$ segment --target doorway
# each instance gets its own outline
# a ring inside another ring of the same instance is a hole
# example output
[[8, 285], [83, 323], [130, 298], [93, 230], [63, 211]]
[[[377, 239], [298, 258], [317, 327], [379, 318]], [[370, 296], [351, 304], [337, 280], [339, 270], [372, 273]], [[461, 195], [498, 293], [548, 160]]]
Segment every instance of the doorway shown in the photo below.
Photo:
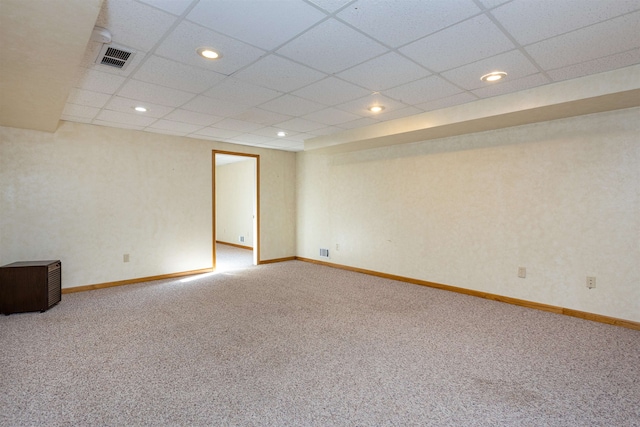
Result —
[[234, 251], [252, 249], [252, 266], [260, 263], [260, 227], [259, 178], [260, 174], [259, 155], [213, 150], [212, 157], [212, 229], [213, 238], [212, 259], [214, 270], [219, 267], [216, 246], [225, 248], [225, 256], [228, 249]]

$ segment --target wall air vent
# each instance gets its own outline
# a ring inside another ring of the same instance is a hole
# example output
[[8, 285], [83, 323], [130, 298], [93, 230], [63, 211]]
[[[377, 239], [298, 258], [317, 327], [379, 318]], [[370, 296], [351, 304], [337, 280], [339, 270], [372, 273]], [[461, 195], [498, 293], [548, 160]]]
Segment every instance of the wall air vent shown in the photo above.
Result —
[[136, 53], [128, 49], [111, 45], [104, 45], [101, 50], [97, 58], [96, 63], [124, 70], [131, 61]]
[[320, 247], [319, 254], [320, 257], [329, 258], [329, 249], [321, 248]]

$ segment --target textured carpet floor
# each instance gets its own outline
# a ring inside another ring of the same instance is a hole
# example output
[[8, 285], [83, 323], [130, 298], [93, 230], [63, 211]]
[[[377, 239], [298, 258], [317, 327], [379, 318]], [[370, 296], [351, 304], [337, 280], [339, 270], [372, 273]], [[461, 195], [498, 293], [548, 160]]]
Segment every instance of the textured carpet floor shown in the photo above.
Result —
[[216, 243], [216, 270], [223, 272], [238, 269], [242, 269], [253, 266], [253, 251], [248, 249], [239, 248], [224, 244]]
[[216, 274], [189, 281], [174, 279], [64, 295], [61, 303], [46, 312], [0, 316], [0, 426], [42, 425], [51, 426], [131, 426], [135, 425], [270, 426], [639, 426], [640, 418], [640, 332], [296, 261], [291, 261]]

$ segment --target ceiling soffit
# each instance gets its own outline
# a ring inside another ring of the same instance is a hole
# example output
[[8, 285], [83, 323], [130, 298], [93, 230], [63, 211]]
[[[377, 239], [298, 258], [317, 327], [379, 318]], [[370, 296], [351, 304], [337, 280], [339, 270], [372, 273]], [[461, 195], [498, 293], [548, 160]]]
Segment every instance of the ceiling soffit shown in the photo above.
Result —
[[352, 151], [375, 148], [491, 130], [613, 110], [640, 106], [640, 64], [617, 70], [478, 101], [377, 124], [336, 134], [310, 139], [305, 142], [305, 151], [315, 151], [323, 154]]
[[0, 73], [2, 77], [0, 85], [0, 125], [21, 128], [52, 132], [56, 130], [70, 91], [75, 81], [78, 66], [83, 57], [95, 23], [102, 6], [102, 0], [69, 0], [61, 1], [39, 0], [2, 0], [0, 11]]

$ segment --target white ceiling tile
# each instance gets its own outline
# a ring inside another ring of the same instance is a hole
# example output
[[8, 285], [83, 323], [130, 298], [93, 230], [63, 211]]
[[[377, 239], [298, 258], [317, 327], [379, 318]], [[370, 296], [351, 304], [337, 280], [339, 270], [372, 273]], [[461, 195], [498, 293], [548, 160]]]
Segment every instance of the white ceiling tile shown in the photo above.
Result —
[[378, 123], [379, 123], [379, 121], [369, 117], [365, 117], [353, 121], [347, 122], [340, 124], [341, 127], [345, 129], [351, 129], [363, 127]]
[[113, 42], [144, 51], [149, 51], [164, 34], [176, 21], [176, 17], [172, 15], [144, 4], [130, 1], [118, 0], [104, 2], [97, 20], [96, 25], [108, 29], [111, 33]]
[[259, 108], [251, 108], [230, 117], [239, 120], [247, 121], [264, 124], [266, 126], [271, 125], [287, 120], [291, 118], [291, 116], [280, 114], [275, 112], [269, 111]]
[[[174, 107], [169, 107], [162, 105], [154, 104], [146, 102], [142, 102], [118, 96], [114, 96], [110, 100], [104, 107], [106, 109], [111, 110], [148, 117], [159, 118], [164, 116], [172, 111]], [[145, 113], [137, 112], [133, 109], [138, 106], [143, 106], [148, 109]]]
[[308, 0], [312, 3], [316, 5], [321, 8], [327, 12], [332, 13], [348, 4], [349, 3], [355, 0]]
[[399, 101], [412, 105], [450, 96], [463, 91], [461, 89], [449, 83], [443, 79], [437, 76], [431, 76], [426, 78], [391, 89], [384, 91], [384, 95], [388, 96]]
[[[255, 46], [268, 50], [273, 49], [292, 38], [317, 22], [325, 18], [325, 14], [313, 7], [301, 1], [281, 1], [247, 0], [238, 1], [220, 0], [200, 1], [188, 15], [187, 19], [214, 30]], [[224, 13], [219, 12], [224, 8]]]
[[407, 107], [407, 105], [378, 93], [376, 93], [359, 99], [342, 104], [336, 107], [340, 109], [357, 115], [361, 117], [368, 117], [375, 118], [382, 113], [373, 113], [368, 109], [374, 105], [384, 106], [383, 114], [398, 109], [403, 109]]
[[303, 117], [304, 119], [321, 123], [328, 125], [338, 125], [338, 124], [358, 119], [360, 116], [341, 110], [334, 108], [328, 108], [308, 114]]
[[200, 140], [212, 141], [223, 142], [222, 139], [214, 137], [204, 135], [194, 134], [188, 134], [184, 137]]
[[231, 102], [221, 102], [205, 96], [200, 95], [185, 104], [181, 106], [182, 109], [222, 117], [229, 117], [234, 116], [243, 112], [249, 108], [245, 105]]
[[471, 92], [482, 98], [486, 98], [505, 94], [523, 90], [530, 88], [539, 86], [550, 83], [549, 79], [541, 74], [540, 73], [513, 80], [508, 80], [503, 82], [499, 82], [494, 85], [474, 90]]
[[327, 73], [336, 73], [351, 67], [386, 52], [387, 48], [338, 21], [330, 19], [313, 28], [279, 49], [277, 53]]
[[550, 71], [548, 71], [549, 76], [555, 81], [559, 81], [581, 77], [586, 75], [608, 71], [640, 63], [640, 47], [632, 50], [585, 62], [573, 65]]
[[148, 129], [154, 129], [171, 131], [183, 134], [193, 133], [203, 128], [203, 126], [190, 124], [179, 122], [169, 120], [161, 119], [152, 124]]
[[372, 91], [380, 91], [431, 75], [428, 71], [413, 62], [394, 52], [391, 52], [344, 71], [338, 74], [338, 77], [367, 88]]
[[482, 15], [458, 24], [412, 43], [399, 50], [404, 54], [433, 71], [440, 72], [454, 68], [516, 48], [512, 43], [486, 16]]
[[178, 16], [183, 14], [186, 9], [190, 6], [193, 0], [138, 0], [140, 1], [168, 12]]
[[374, 117], [381, 121], [393, 120], [396, 119], [410, 116], [422, 113], [423, 111], [418, 108], [411, 106], [408, 107], [389, 110], [385, 109]]
[[375, 38], [393, 47], [397, 47], [408, 43], [475, 15], [482, 11], [470, 0], [442, 1], [406, 0], [394, 2], [387, 0], [368, 0], [355, 3], [341, 11], [337, 16]]
[[207, 126], [211, 125], [218, 121], [222, 120], [222, 117], [212, 116], [214, 115], [200, 113], [186, 110], [182, 109], [175, 109], [163, 118], [174, 121], [192, 124], [196, 125]]
[[106, 110], [102, 110], [95, 119], [106, 122], [123, 124], [137, 126], [148, 126], [152, 124], [157, 119], [148, 117], [132, 114], [125, 113], [117, 111]]
[[503, 71], [508, 74], [507, 79], [510, 80], [516, 79], [539, 72], [532, 62], [518, 50], [514, 50], [486, 59], [482, 60], [442, 73], [441, 76], [458, 85], [467, 90], [477, 89], [489, 84], [480, 80], [482, 76], [494, 71]]
[[[181, 22], [158, 47], [155, 52], [158, 55], [175, 61], [227, 75], [231, 74], [260, 58], [265, 52], [259, 49], [197, 25], [189, 22]], [[202, 46], [212, 47], [221, 54], [222, 58], [215, 60], [207, 60], [199, 56], [195, 51]]]
[[539, 0], [535, 1], [529, 0], [515, 0], [494, 10], [491, 12], [521, 45], [526, 45], [571, 31], [640, 9], [640, 3], [636, 0]]
[[[237, 145], [256, 147], [264, 149], [271, 149], [265, 145], [261, 143], [255, 143], [243, 141], [243, 142], [234, 141], [233, 139], [229, 139], [229, 140], [224, 141], [230, 143]], [[247, 161], [249, 160], [245, 160], [243, 161]]]
[[366, 96], [370, 91], [333, 77], [329, 77], [320, 81], [293, 92], [293, 95], [299, 96], [329, 106], [331, 106]]
[[225, 75], [212, 71], [206, 70], [166, 59], [158, 56], [150, 56], [143, 64], [132, 76], [136, 80], [142, 81], [193, 93], [199, 93], [206, 90], [224, 79]]
[[102, 108], [110, 98], [111, 96], [107, 94], [85, 90], [82, 89], [72, 88], [70, 92], [69, 96], [67, 100], [68, 103], [99, 108]]
[[177, 107], [183, 104], [193, 98], [194, 94], [153, 84], [133, 80], [129, 80], [120, 90], [118, 94], [123, 97], [140, 101], [144, 101], [156, 104], [168, 106]]
[[[368, 125], [524, 89], [640, 63], [640, 0], [201, 0], [105, 0], [98, 22], [113, 32], [113, 46], [131, 47], [136, 53], [126, 70], [95, 64], [101, 43], [89, 42], [78, 69], [76, 82], [61, 117], [65, 120], [173, 134], [184, 134], [200, 138], [264, 147], [273, 144], [302, 143], [305, 139]], [[509, 74], [507, 80], [489, 86], [481, 82], [479, 76], [500, 67]], [[194, 51], [203, 44], [219, 49], [223, 56], [219, 61], [206, 61]], [[378, 115], [366, 110], [374, 103], [386, 106]], [[143, 115], [132, 110], [135, 104], [144, 104], [150, 110]], [[290, 133], [285, 139], [272, 137], [279, 128]], [[399, 46], [397, 51], [389, 52], [388, 45]], [[516, 39], [526, 45], [515, 48]], [[190, 22], [187, 16], [201, 23]]]
[[283, 139], [288, 141], [300, 143], [303, 143], [305, 140], [310, 139], [315, 137], [316, 136], [311, 134], [305, 133], [298, 133], [293, 135], [283, 138]]
[[310, 113], [326, 107], [321, 104], [298, 97], [291, 95], [285, 95], [261, 105], [261, 108], [268, 110], [286, 114], [293, 116], [298, 116]]
[[212, 88], [204, 93], [205, 96], [224, 101], [230, 101], [234, 102], [240, 99], [243, 104], [255, 106], [273, 99], [284, 93], [251, 84], [231, 77], [228, 77]]
[[346, 129], [335, 126], [329, 126], [324, 128], [308, 132], [310, 134], [314, 136], [323, 136], [332, 134], [344, 131]]
[[112, 122], [101, 120], [94, 120], [91, 124], [98, 125], [108, 127], [112, 127], [116, 128], [136, 130], [143, 130], [144, 126], [128, 124], [123, 122]]
[[417, 104], [415, 106], [425, 111], [430, 111], [445, 108], [470, 102], [478, 100], [479, 98], [468, 92], [462, 92], [462, 93], [428, 102]]
[[285, 131], [287, 138], [289, 138], [298, 133], [286, 128], [270, 126], [250, 132], [252, 134], [271, 138], [275, 138], [282, 139], [283, 137], [277, 136], [278, 132]]
[[91, 119], [95, 117], [100, 111], [100, 109], [95, 107], [85, 106], [67, 103], [64, 109], [62, 114], [66, 116], [78, 117], [80, 118]]
[[257, 135], [245, 133], [236, 137], [230, 138], [230, 141], [233, 141], [237, 143], [254, 144], [263, 144], [267, 142], [272, 140], [274, 138]]
[[512, 1], [513, 0], [479, 0], [481, 4], [483, 4], [486, 8], [491, 9], [505, 3]]
[[297, 89], [324, 78], [325, 74], [283, 58], [273, 55], [269, 55], [259, 61], [240, 71], [233, 76], [238, 79], [275, 90], [283, 92], [289, 92]]
[[282, 122], [276, 125], [287, 131], [306, 132], [326, 127], [326, 125], [311, 121], [300, 118], [293, 118], [293, 119]]
[[114, 94], [118, 89], [126, 80], [124, 77], [89, 69], [84, 69], [84, 72], [80, 76], [76, 85], [77, 88], [101, 93]]
[[640, 11], [632, 14], [627, 15], [584, 28], [528, 46], [526, 49], [536, 62], [545, 69], [555, 69], [626, 51], [640, 46], [640, 31], [634, 31], [640, 28]]
[[207, 127], [208, 128], [201, 129], [194, 133], [194, 135], [197, 135], [210, 138], [221, 139], [225, 139], [234, 137], [238, 136], [242, 134], [242, 132], [228, 130], [219, 128]]
[[232, 130], [242, 132], [250, 132], [265, 127], [260, 124], [253, 123], [234, 119], [226, 118], [215, 124], [216, 127], [223, 129]]

